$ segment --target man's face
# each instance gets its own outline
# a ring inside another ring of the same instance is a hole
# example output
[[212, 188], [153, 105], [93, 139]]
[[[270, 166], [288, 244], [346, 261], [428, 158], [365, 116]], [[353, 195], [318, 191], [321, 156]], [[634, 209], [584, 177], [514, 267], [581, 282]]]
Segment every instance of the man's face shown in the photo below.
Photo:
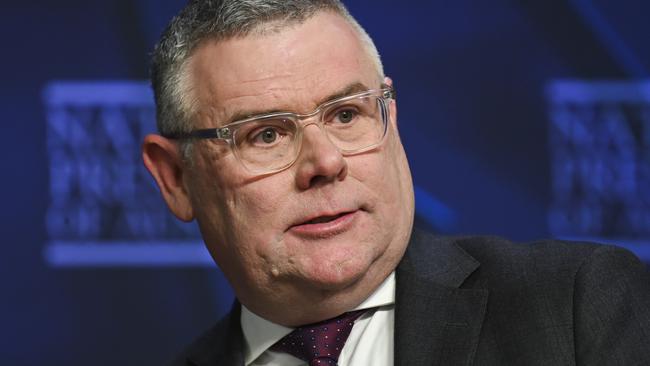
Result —
[[[391, 120], [384, 143], [373, 151], [343, 157], [317, 125], [311, 124], [304, 129], [302, 149], [296, 162], [286, 170], [265, 176], [254, 176], [244, 168], [227, 145], [211, 140], [196, 141], [192, 164], [187, 164], [183, 177], [191, 201], [192, 211], [198, 221], [208, 249], [231, 283], [239, 300], [251, 310], [276, 322], [288, 324], [294, 321], [277, 315], [292, 309], [298, 312], [296, 318], [309, 320], [306, 307], [327, 309], [353, 307], [365, 299], [395, 267], [405, 250], [412, 224], [413, 198], [411, 178], [406, 159], [396, 128], [396, 109], [393, 101], [390, 106]], [[234, 116], [281, 110], [302, 113], [310, 112], [329, 97], [356, 85], [366, 89], [378, 89], [382, 80], [351, 26], [339, 16], [322, 12], [300, 25], [291, 26], [280, 31], [203, 44], [193, 54], [188, 70], [199, 108], [195, 128], [213, 128], [230, 122]]]

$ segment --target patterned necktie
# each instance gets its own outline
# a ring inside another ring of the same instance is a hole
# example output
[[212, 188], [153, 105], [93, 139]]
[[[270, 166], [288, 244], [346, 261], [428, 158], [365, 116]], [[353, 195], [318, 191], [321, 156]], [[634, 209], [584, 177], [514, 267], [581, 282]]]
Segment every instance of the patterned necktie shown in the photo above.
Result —
[[322, 366], [337, 365], [338, 359], [342, 349], [352, 329], [355, 320], [363, 314], [366, 310], [357, 310], [359, 311], [347, 312], [337, 317], [316, 323], [302, 326], [296, 329], [269, 348], [274, 351], [288, 353], [296, 357], [308, 362], [310, 366]]

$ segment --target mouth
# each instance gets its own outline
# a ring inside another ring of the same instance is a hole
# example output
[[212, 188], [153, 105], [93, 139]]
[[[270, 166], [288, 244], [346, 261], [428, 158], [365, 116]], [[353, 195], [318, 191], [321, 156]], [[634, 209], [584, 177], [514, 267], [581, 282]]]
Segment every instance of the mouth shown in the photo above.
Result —
[[327, 237], [341, 233], [349, 229], [352, 225], [360, 210], [355, 210], [353, 211], [348, 211], [331, 214], [321, 214], [317, 216], [300, 222], [291, 226], [288, 230], [302, 236], [323, 237]]
[[345, 215], [351, 213], [349, 212], [344, 212], [339, 214], [328, 216], [320, 216], [313, 219], [307, 221], [303, 223], [303, 225], [327, 223], [335, 220]]

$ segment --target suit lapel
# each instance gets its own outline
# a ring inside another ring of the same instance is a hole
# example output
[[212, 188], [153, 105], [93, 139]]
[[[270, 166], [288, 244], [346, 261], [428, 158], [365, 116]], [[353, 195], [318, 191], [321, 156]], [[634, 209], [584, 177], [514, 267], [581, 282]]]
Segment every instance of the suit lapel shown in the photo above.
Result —
[[200, 340], [198, 345], [191, 351], [187, 358], [187, 364], [194, 366], [244, 366], [244, 353], [243, 335], [240, 324], [241, 305], [236, 301], [230, 313], [224, 318], [207, 334]]
[[460, 248], [450, 241], [443, 240], [414, 230], [406, 255], [396, 270], [397, 289], [396, 294], [395, 325], [395, 365], [470, 365], [476, 350], [486, 307], [488, 291], [484, 289], [461, 289], [460, 285], [479, 267], [479, 263]]

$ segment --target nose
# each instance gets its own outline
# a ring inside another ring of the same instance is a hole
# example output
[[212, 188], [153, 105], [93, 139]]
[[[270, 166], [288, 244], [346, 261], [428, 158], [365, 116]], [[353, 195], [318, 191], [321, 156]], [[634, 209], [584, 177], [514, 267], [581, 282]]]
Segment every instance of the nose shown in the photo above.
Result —
[[316, 123], [304, 126], [301, 151], [297, 161], [296, 182], [299, 189], [305, 190], [318, 185], [333, 182], [337, 180], [343, 180], [347, 174], [347, 161], [335, 145], [331, 142], [326, 134]]

